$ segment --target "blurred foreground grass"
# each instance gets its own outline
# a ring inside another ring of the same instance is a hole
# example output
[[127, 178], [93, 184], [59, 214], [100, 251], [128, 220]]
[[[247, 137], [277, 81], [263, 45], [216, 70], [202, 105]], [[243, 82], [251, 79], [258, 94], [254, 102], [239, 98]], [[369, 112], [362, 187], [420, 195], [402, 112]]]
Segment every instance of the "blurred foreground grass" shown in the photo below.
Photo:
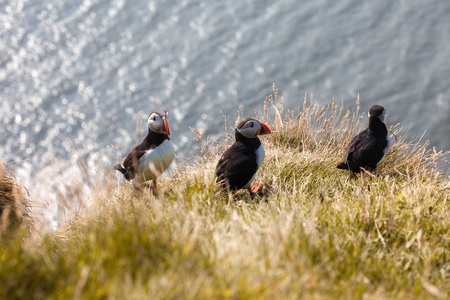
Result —
[[[443, 154], [425, 150], [426, 146], [399, 138], [395, 127], [391, 128], [398, 140], [373, 174], [365, 173], [358, 179], [337, 168], [347, 143], [364, 125], [366, 115], [358, 111], [349, 111], [333, 103], [324, 108], [306, 100], [299, 112], [285, 111], [276, 91], [266, 101], [262, 118], [272, 130], [272, 134], [261, 138], [266, 150], [266, 158], [254, 181], [264, 183], [265, 193], [252, 202], [241, 196], [230, 198], [228, 194], [214, 188], [214, 169], [220, 154], [231, 142], [232, 137], [229, 133], [224, 144], [214, 146], [205, 141], [201, 158], [195, 163], [182, 162], [171, 177], [167, 176], [160, 181], [159, 197], [155, 197], [148, 192], [136, 197], [130, 185], [116, 186], [111, 178], [109, 187], [99, 187], [89, 205], [64, 228], [48, 234], [37, 240], [27, 226], [12, 236], [3, 234], [0, 243], [0, 298], [5, 299], [205, 299], [213, 298], [256, 299], [342, 298], [346, 299], [421, 298], [450, 298], [450, 220], [449, 216], [450, 182], [448, 175], [438, 172], [436, 161]], [[3, 232], [7, 221], [2, 216]]]

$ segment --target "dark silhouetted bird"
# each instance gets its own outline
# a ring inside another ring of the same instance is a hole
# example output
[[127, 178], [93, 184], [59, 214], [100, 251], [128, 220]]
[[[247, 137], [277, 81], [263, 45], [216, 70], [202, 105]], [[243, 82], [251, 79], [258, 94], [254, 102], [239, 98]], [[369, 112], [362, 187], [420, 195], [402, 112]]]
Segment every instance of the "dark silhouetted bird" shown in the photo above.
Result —
[[337, 168], [342, 169], [349, 169], [356, 174], [363, 168], [370, 171], [375, 170], [378, 164], [392, 145], [391, 139], [389, 136], [388, 131], [384, 122], [386, 109], [379, 105], [373, 105], [369, 111], [369, 123], [368, 128], [363, 131], [353, 138], [345, 150], [345, 154], [343, 162], [338, 165]]

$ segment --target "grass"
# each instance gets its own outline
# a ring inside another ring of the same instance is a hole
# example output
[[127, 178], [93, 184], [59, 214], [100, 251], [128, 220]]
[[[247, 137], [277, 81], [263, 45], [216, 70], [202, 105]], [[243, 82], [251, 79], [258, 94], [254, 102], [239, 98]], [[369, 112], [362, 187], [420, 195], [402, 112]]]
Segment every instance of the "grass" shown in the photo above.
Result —
[[401, 138], [395, 126], [390, 129], [398, 139], [375, 173], [363, 173], [359, 179], [335, 167], [343, 157], [343, 150], [353, 135], [363, 128], [365, 117], [359, 110], [349, 111], [333, 103], [323, 108], [306, 99], [299, 112], [283, 111], [283, 104], [275, 89], [274, 94], [266, 100], [262, 119], [272, 129], [272, 134], [261, 138], [266, 150], [266, 158], [254, 181], [264, 183], [266, 191], [253, 202], [238, 196], [233, 199], [214, 187], [214, 170], [220, 154], [231, 142], [231, 130], [227, 131], [224, 144], [215, 145], [203, 140], [201, 134], [193, 130], [203, 142], [202, 157], [196, 162], [181, 162], [172, 175], [161, 178], [159, 196], [155, 197], [148, 192], [138, 197], [134, 194], [130, 185], [116, 187], [110, 178], [108, 187], [98, 187], [89, 204], [63, 229], [43, 236], [39, 241], [20, 234], [14, 239], [1, 239], [0, 262], [0, 297], [4, 299], [24, 298], [29, 299], [168, 299], [241, 299], [358, 298], [377, 299], [450, 298], [450, 220], [449, 216], [450, 179], [436, 168], [437, 161], [444, 153], [427, 150], [427, 146]]
[[14, 176], [7, 168], [6, 164], [0, 161], [0, 239], [10, 239], [17, 235], [18, 231], [23, 230], [27, 231], [31, 229], [33, 223], [31, 219], [30, 208], [31, 210], [30, 201], [28, 197], [28, 191], [22, 186], [17, 183]]

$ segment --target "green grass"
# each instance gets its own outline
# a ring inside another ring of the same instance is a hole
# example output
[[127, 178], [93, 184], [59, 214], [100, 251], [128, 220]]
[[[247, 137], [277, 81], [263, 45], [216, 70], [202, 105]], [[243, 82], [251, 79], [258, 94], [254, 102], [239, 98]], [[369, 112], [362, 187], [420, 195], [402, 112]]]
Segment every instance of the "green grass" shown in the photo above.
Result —
[[214, 187], [214, 169], [220, 154], [231, 141], [229, 133], [225, 145], [213, 145], [206, 141], [199, 162], [179, 164], [173, 175], [161, 178], [158, 198], [147, 192], [139, 197], [134, 194], [130, 185], [116, 187], [111, 179], [107, 188], [99, 188], [89, 204], [62, 230], [47, 234], [37, 241], [25, 234], [0, 242], [0, 297], [4, 299], [112, 299], [298, 299], [304, 298], [383, 299], [450, 298], [450, 221], [449, 215], [450, 179], [436, 168], [437, 159], [443, 154], [427, 151], [426, 145], [406, 141], [399, 132], [394, 132], [398, 140], [374, 174], [364, 173], [359, 179], [336, 167], [342, 158], [345, 146], [366, 120], [358, 110], [349, 112], [333, 103], [324, 108], [306, 101], [300, 113], [284, 112], [276, 91], [267, 100], [262, 118], [272, 130], [272, 134], [261, 138], [266, 150], [266, 158], [254, 181], [264, 183], [266, 193], [249, 202], [245, 196], [232, 197]]

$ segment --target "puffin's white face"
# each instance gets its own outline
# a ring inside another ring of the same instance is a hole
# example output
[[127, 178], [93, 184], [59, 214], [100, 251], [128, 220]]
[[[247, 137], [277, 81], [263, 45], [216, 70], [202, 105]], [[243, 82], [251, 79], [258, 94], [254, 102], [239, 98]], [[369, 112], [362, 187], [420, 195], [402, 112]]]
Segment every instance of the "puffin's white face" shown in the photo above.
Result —
[[261, 134], [266, 134], [270, 133], [270, 131], [267, 126], [263, 125], [263, 124], [256, 120], [249, 120], [239, 129], [238, 130], [241, 134], [248, 138], [254, 138]]
[[153, 112], [148, 118], [148, 126], [149, 130], [150, 130], [157, 133], [165, 134], [169, 135], [170, 133], [168, 125], [166, 118], [167, 118], [167, 114], [163, 117], [157, 113]]
[[378, 117], [382, 122], [384, 122], [386, 114], [386, 109], [384, 109], [382, 114]]

